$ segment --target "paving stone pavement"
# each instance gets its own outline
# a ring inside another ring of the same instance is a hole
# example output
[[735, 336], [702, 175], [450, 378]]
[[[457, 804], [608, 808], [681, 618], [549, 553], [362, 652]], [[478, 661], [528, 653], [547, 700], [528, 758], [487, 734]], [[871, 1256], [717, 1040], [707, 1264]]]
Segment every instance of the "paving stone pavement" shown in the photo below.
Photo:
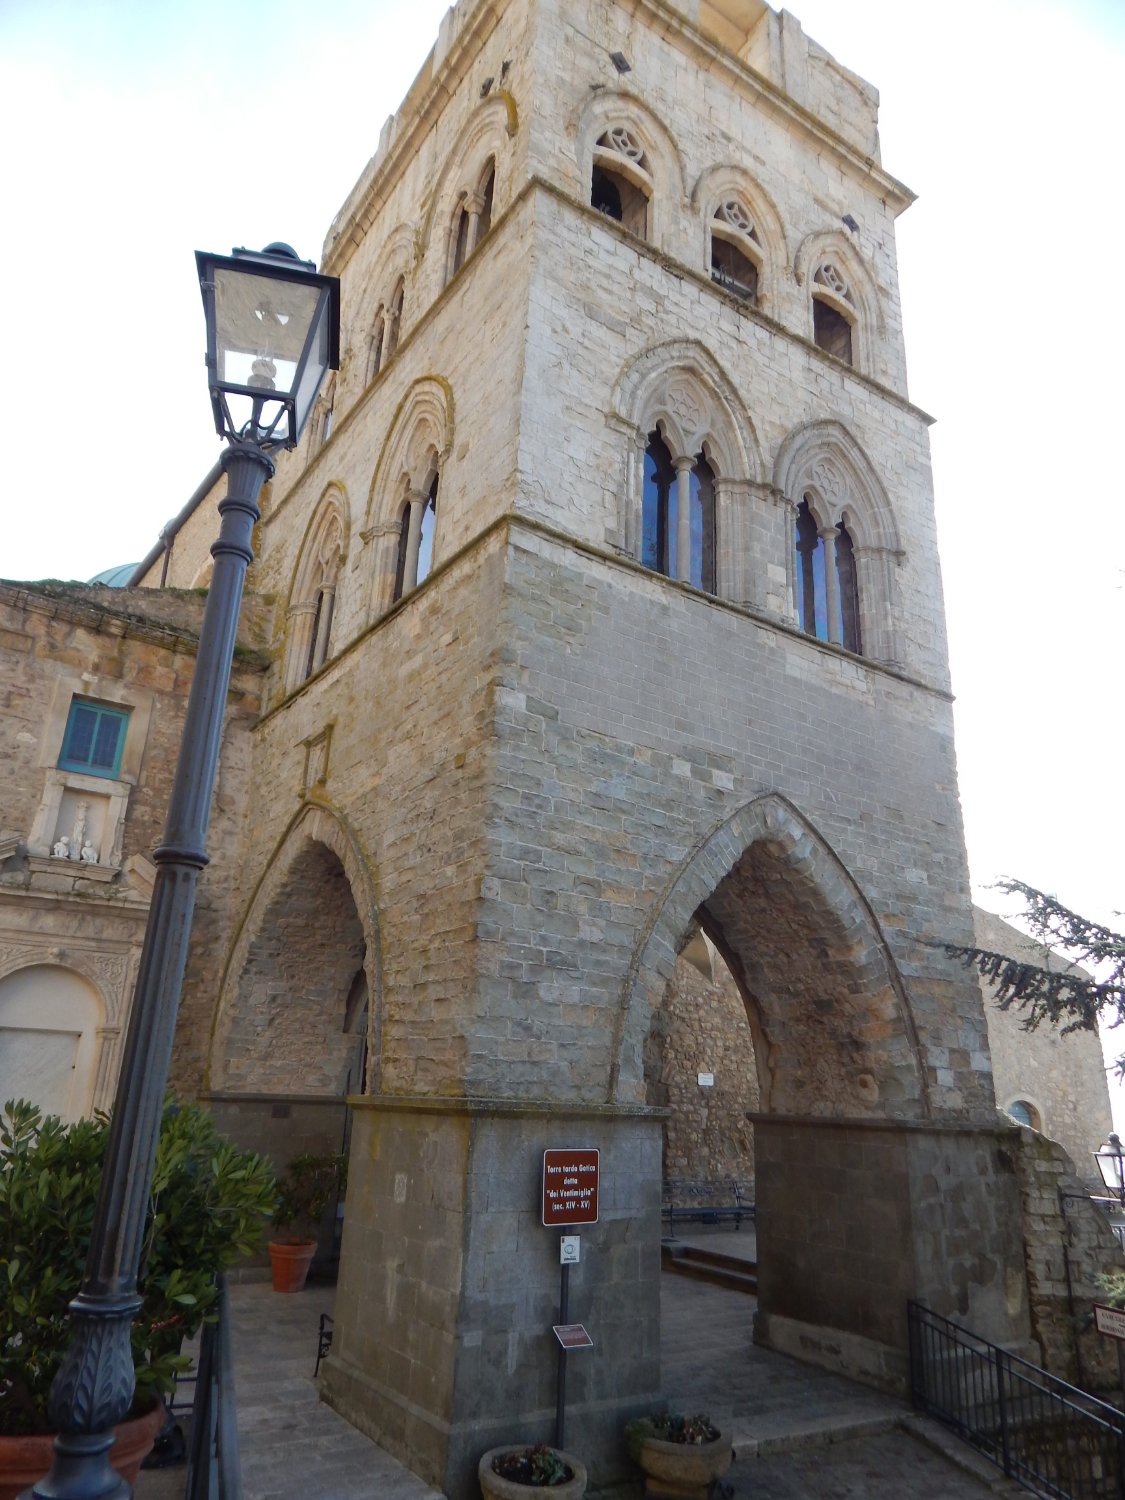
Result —
[[[732, 1435], [737, 1459], [730, 1475], [735, 1500], [927, 1500], [978, 1500], [992, 1492], [1009, 1493], [996, 1473], [959, 1444], [914, 1419], [903, 1404], [831, 1374], [752, 1346], [753, 1297], [666, 1274], [662, 1279], [663, 1389], [672, 1408], [704, 1409]], [[312, 1376], [319, 1313], [332, 1310], [334, 1288], [314, 1285], [294, 1296], [279, 1296], [264, 1282], [232, 1287], [232, 1329], [244, 1500], [280, 1500], [297, 1492], [322, 1500], [432, 1500], [434, 1491], [321, 1402]], [[184, 1474], [182, 1469], [141, 1473], [136, 1500], [181, 1500]], [[918, 1438], [920, 1433], [944, 1449], [944, 1453]], [[623, 1488], [613, 1500], [629, 1500]]]

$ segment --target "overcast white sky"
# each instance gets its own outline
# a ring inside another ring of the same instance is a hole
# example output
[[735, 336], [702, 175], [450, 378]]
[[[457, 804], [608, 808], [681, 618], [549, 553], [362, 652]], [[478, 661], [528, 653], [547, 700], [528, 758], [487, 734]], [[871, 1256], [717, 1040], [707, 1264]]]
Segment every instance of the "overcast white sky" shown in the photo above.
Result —
[[[883, 164], [921, 195], [898, 223], [911, 396], [935, 417], [933, 453], [955, 691], [961, 790], [973, 883], [982, 905], [1005, 909], [988, 882], [1012, 873], [1105, 920], [1121, 908], [1123, 710], [1120, 668], [1125, 569], [1122, 516], [1122, 293], [1116, 258], [1125, 252], [1121, 103], [1125, 66], [1125, 3], [1117, 0], [974, 0], [961, 7], [887, 0], [790, 0], [808, 33], [880, 89]], [[442, 0], [56, 0], [0, 0], [1, 269], [5, 304], [0, 406], [8, 421], [0, 533], [0, 577], [82, 577], [144, 555], [218, 454], [205, 387], [202, 316], [192, 251], [287, 240], [310, 259], [435, 38]]]

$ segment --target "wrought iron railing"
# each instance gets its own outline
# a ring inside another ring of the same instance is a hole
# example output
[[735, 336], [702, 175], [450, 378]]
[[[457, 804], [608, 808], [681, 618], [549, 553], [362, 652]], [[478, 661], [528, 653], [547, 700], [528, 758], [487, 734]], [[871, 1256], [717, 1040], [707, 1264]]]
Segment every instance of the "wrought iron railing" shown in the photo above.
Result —
[[230, 1309], [226, 1277], [219, 1281], [219, 1311], [217, 1321], [204, 1327], [200, 1342], [188, 1461], [186, 1500], [241, 1500], [242, 1494], [230, 1332]]
[[1125, 1500], [1125, 1414], [1015, 1355], [972, 1334], [912, 1301], [908, 1306], [911, 1389], [914, 1406], [946, 1424], [1029, 1491], [1048, 1500]]

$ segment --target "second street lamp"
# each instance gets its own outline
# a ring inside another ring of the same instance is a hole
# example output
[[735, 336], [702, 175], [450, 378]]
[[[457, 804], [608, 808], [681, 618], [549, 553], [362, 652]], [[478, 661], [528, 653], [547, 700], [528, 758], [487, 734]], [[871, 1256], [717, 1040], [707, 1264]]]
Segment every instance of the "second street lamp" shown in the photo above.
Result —
[[134, 1388], [130, 1329], [140, 1302], [136, 1288], [153, 1164], [194, 911], [197, 877], [207, 862], [205, 845], [242, 594], [262, 485], [275, 471], [271, 451], [295, 446], [327, 368], [338, 368], [339, 282], [298, 259], [290, 247], [274, 243], [261, 253], [238, 250], [229, 257], [196, 255], [207, 321], [209, 387], [218, 433], [229, 441], [221, 460], [229, 485], [219, 506], [220, 534], [211, 549], [214, 562], [162, 843], [152, 854], [157, 871], [134, 994], [84, 1280], [71, 1306], [71, 1344], [51, 1388], [49, 1412], [57, 1431], [51, 1473], [20, 1500], [127, 1500], [133, 1489], [108, 1463], [114, 1427], [128, 1412]]

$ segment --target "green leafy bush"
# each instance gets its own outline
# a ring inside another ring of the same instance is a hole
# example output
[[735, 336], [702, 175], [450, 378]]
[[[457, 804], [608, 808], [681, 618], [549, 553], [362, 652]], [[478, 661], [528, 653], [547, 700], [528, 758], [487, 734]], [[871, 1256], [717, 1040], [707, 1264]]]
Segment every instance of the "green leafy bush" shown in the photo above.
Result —
[[293, 1158], [277, 1183], [277, 1205], [273, 1218], [274, 1227], [289, 1232], [278, 1237], [283, 1241], [298, 1242], [315, 1239], [318, 1227], [330, 1205], [346, 1192], [347, 1160], [346, 1155], [334, 1153], [306, 1153]]
[[[85, 1268], [108, 1129], [107, 1116], [67, 1124], [25, 1101], [13, 1101], [0, 1111], [0, 1434], [48, 1432], [47, 1393], [69, 1342], [68, 1303], [79, 1289]], [[145, 1302], [131, 1330], [139, 1396], [170, 1390], [174, 1374], [190, 1364], [179, 1352], [182, 1341], [194, 1335], [216, 1306], [215, 1276], [258, 1246], [277, 1199], [273, 1172], [263, 1157], [239, 1151], [220, 1138], [209, 1115], [197, 1107], [165, 1107], [157, 1151], [138, 1289]]]
[[647, 1439], [689, 1445], [700, 1445], [718, 1440], [720, 1432], [706, 1415], [700, 1414], [689, 1416], [674, 1414], [659, 1414], [654, 1416], [635, 1419], [626, 1425], [625, 1431], [627, 1450], [632, 1458], [637, 1462], [641, 1447]]

